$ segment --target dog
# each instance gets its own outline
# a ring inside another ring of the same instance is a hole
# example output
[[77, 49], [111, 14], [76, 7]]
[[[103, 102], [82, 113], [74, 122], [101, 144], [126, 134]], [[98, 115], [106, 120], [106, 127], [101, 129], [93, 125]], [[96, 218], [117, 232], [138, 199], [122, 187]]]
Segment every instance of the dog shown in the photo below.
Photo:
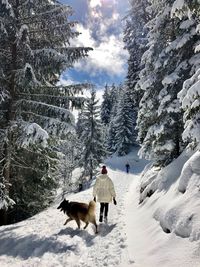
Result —
[[85, 222], [84, 230], [85, 229], [86, 229], [89, 223], [92, 223], [95, 227], [95, 233], [98, 233], [97, 225], [96, 223], [95, 210], [96, 204], [94, 201], [90, 201], [89, 204], [77, 202], [69, 202], [68, 200], [64, 199], [57, 208], [64, 212], [69, 217], [64, 224], [65, 225], [69, 222], [73, 220], [75, 220], [77, 224], [79, 229], [80, 229], [80, 227], [81, 221]]

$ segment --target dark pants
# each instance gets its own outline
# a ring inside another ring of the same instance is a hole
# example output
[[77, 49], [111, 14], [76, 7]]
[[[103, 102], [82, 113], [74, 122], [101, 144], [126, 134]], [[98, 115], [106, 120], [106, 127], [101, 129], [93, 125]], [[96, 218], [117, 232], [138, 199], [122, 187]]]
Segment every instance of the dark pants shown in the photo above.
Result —
[[109, 203], [100, 203], [100, 216], [103, 216], [104, 213], [104, 217], [107, 217], [108, 213]]

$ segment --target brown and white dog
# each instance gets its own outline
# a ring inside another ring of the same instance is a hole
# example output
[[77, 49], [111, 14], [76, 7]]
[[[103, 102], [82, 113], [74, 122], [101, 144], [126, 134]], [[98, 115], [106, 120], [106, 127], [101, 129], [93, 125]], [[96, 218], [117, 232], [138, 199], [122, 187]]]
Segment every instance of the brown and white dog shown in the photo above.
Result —
[[89, 223], [90, 223], [94, 224], [96, 229], [95, 233], [98, 233], [95, 215], [95, 209], [96, 205], [94, 201], [90, 201], [89, 204], [77, 202], [69, 202], [69, 201], [64, 199], [60, 204], [57, 209], [61, 209], [59, 210], [62, 211], [69, 217], [64, 224], [65, 226], [69, 221], [74, 220], [75, 220], [77, 224], [79, 229], [80, 229], [80, 221], [82, 221], [86, 223], [84, 227], [85, 230]]

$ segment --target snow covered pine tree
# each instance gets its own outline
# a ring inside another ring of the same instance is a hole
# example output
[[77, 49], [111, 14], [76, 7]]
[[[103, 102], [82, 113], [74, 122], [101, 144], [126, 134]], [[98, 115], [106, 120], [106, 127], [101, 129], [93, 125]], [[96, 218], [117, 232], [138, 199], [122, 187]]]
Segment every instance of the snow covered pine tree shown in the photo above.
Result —
[[[0, 129], [0, 166], [1, 170], [0, 183], [0, 196], [1, 224], [23, 219], [46, 207], [51, 199], [52, 190], [55, 186], [55, 179], [51, 176], [52, 167], [55, 163], [56, 154], [52, 149], [54, 142], [66, 137], [68, 132], [73, 130], [74, 119], [68, 109], [71, 102], [77, 103], [74, 93], [77, 86], [71, 86], [63, 88], [55, 86], [61, 73], [79, 59], [86, 56], [90, 48], [70, 47], [70, 39], [75, 37], [79, 34], [73, 30], [75, 23], [67, 21], [73, 10], [68, 6], [62, 4], [55, 0], [29, 0], [25, 1], [13, 0], [0, 0]], [[6, 210], [13, 203], [12, 198], [17, 203], [8, 219]], [[82, 86], [78, 86], [78, 92]]]
[[102, 126], [100, 120], [100, 108], [98, 105], [98, 101], [96, 98], [96, 94], [94, 90], [92, 90], [90, 98], [87, 98], [81, 117], [81, 126], [78, 133], [79, 138], [82, 144], [82, 149], [81, 153], [80, 164], [84, 169], [83, 176], [89, 176], [91, 180], [95, 171], [95, 170], [102, 161], [106, 154], [105, 147], [104, 149], [103, 143]]
[[121, 87], [114, 84], [113, 84], [110, 89], [110, 101], [111, 107], [110, 120], [105, 138], [106, 138], [105, 142], [107, 151], [111, 154], [113, 154], [116, 150], [116, 142], [115, 138], [116, 134], [115, 121], [117, 114], [118, 107], [119, 103]]
[[129, 54], [128, 65], [128, 70], [125, 82], [126, 90], [128, 91], [131, 98], [133, 107], [137, 112], [139, 105], [143, 92], [140, 88], [136, 88], [136, 85], [139, 78], [139, 74], [142, 68], [141, 60], [142, 56], [146, 49], [147, 39], [147, 29], [144, 27], [150, 19], [150, 15], [147, 11], [149, 4], [148, 0], [129, 0], [130, 7], [128, 13], [129, 14], [125, 17], [126, 23], [124, 29], [124, 36], [123, 40], [125, 44], [125, 48], [127, 49]]
[[[187, 142], [191, 147], [195, 148], [200, 146], [200, 70], [199, 66], [200, 58], [200, 52], [199, 38], [196, 38], [196, 32], [199, 37], [200, 29], [200, 25], [199, 21], [200, 11], [200, 6], [197, 0], [190, 1], [186, 1], [174, 1], [172, 8], [171, 15], [177, 17], [183, 21], [182, 25], [183, 25], [185, 29], [191, 29], [188, 32], [188, 38], [193, 39], [194, 43], [192, 51], [193, 54], [190, 61], [192, 66], [192, 69], [190, 73], [191, 77], [183, 83], [183, 89], [179, 92], [178, 96], [182, 104], [182, 107], [184, 111], [184, 125], [183, 140]], [[194, 31], [194, 26], [196, 27], [196, 31]], [[191, 27], [193, 30], [192, 32]]]
[[126, 89], [127, 88], [121, 88], [121, 93], [116, 117], [115, 118], [115, 138], [114, 136], [115, 144], [115, 149], [116, 153], [120, 156], [123, 156], [129, 153], [133, 145], [136, 144], [136, 129], [135, 131], [136, 123], [136, 113], [134, 108], [133, 107], [133, 103], [131, 98], [130, 95]]
[[110, 121], [110, 119], [112, 107], [110, 92], [109, 87], [110, 86], [106, 85], [104, 90], [103, 99], [101, 106], [100, 112], [101, 120], [104, 125], [108, 125]]
[[197, 37], [195, 21], [188, 22], [184, 19], [172, 18], [171, 16], [172, 6], [174, 1], [157, 1], [150, 1], [151, 7], [147, 9], [156, 16], [148, 23], [149, 32], [148, 36], [149, 48], [143, 55], [143, 62], [145, 66], [141, 72], [138, 84], [144, 92], [140, 105], [137, 122], [139, 135], [139, 140], [142, 144], [140, 155], [148, 159], [154, 160], [157, 164], [163, 166], [169, 164], [175, 158], [179, 156], [184, 146], [182, 141], [183, 123], [183, 114], [177, 94], [181, 91], [184, 81], [190, 77], [190, 73], [192, 69], [192, 60], [193, 50], [191, 49], [196, 43]]

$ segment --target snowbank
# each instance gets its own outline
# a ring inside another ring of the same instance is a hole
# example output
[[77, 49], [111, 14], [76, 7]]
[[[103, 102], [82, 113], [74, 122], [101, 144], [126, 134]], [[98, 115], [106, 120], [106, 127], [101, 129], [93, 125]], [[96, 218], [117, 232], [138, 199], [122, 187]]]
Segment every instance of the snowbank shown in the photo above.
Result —
[[183, 238], [189, 238], [190, 241], [195, 241], [200, 240], [200, 215], [199, 211], [200, 203], [200, 151], [193, 152], [189, 151], [184, 151], [179, 157], [166, 167], [160, 170], [152, 168], [143, 173], [140, 188], [140, 202], [143, 206], [148, 202], [147, 197], [151, 198], [152, 217], [158, 221], [164, 232], [168, 233], [172, 233]]

